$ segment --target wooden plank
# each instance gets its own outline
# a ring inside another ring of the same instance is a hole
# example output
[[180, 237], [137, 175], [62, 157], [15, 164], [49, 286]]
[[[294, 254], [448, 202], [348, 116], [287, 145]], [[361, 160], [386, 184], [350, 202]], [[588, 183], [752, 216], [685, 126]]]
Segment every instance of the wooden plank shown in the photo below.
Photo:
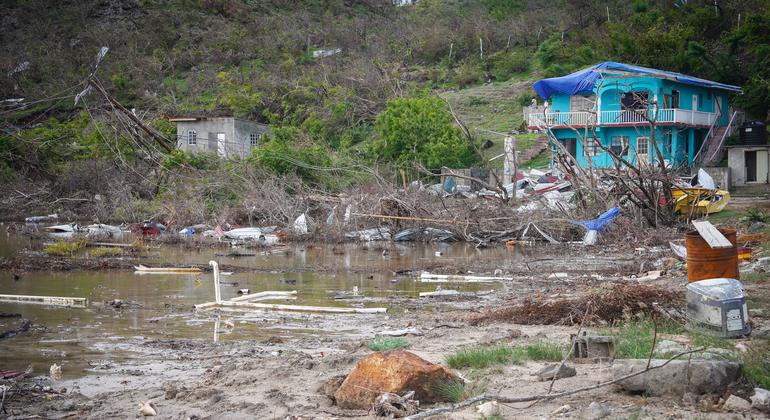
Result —
[[336, 313], [349, 313], [364, 314], [383, 313], [387, 312], [387, 308], [356, 308], [305, 306], [297, 305], [270, 304], [260, 303], [223, 301], [218, 304], [211, 302], [195, 306], [195, 309], [212, 309], [217, 307], [242, 309], [246, 310], [251, 309], [263, 309], [280, 311], [303, 312]]
[[69, 297], [37, 296], [25, 295], [16, 295], [0, 294], [0, 301], [5, 302], [36, 304], [41, 304], [57, 306], [85, 307], [87, 303], [87, 298]]
[[708, 244], [713, 249], [719, 249], [732, 248], [733, 244], [716, 228], [708, 221], [692, 221], [692, 223], [700, 235]]

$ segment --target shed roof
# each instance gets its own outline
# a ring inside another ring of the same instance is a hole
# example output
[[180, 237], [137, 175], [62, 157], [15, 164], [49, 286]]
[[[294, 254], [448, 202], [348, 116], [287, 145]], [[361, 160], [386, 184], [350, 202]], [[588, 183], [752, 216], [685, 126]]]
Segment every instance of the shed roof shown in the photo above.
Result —
[[543, 99], [548, 99], [553, 93], [561, 93], [569, 95], [592, 92], [598, 80], [603, 77], [632, 76], [646, 76], [670, 80], [684, 84], [699, 86], [736, 92], [742, 92], [742, 87], [724, 84], [686, 75], [680, 73], [608, 61], [600, 63], [590, 67], [565, 76], [543, 79], [534, 83], [533, 88]]

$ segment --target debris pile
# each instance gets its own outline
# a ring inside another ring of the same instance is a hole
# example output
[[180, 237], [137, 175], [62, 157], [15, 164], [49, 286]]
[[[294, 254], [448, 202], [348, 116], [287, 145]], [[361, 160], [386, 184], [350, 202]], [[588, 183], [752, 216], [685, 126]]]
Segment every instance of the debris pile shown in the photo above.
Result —
[[619, 284], [606, 289], [590, 293], [579, 298], [558, 300], [538, 298], [527, 298], [521, 303], [490, 311], [469, 319], [470, 325], [479, 325], [497, 322], [511, 322], [520, 324], [543, 325], [569, 325], [578, 324], [585, 318], [588, 323], [612, 323], [635, 315], [661, 313], [678, 318], [682, 316], [680, 312], [684, 306], [684, 294], [680, 291], [674, 291], [655, 286], [632, 284]]

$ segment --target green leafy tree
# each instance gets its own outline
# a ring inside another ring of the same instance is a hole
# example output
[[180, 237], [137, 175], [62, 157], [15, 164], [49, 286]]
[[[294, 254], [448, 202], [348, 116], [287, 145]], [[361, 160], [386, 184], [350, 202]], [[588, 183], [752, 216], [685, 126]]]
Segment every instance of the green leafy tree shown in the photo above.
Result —
[[465, 140], [460, 130], [453, 125], [453, 120], [444, 102], [438, 96], [425, 96], [399, 98], [389, 101], [386, 109], [376, 119], [375, 128], [379, 137], [374, 144], [374, 152], [380, 157], [395, 161], [400, 165], [405, 166], [418, 162], [431, 169], [443, 166], [456, 167], [467, 167], [475, 161], [471, 147]]

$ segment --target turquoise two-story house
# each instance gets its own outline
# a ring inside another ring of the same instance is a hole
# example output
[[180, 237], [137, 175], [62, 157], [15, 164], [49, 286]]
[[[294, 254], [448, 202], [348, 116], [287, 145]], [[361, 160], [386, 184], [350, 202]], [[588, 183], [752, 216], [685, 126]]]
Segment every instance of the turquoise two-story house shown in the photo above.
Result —
[[[724, 137], [732, 121], [728, 111], [728, 95], [742, 92], [740, 87], [718, 83], [678, 73], [612, 62], [604, 62], [565, 76], [538, 80], [532, 87], [546, 102], [546, 106], [527, 115], [529, 129], [547, 131], [552, 140], [560, 142], [581, 167], [588, 167], [589, 158], [594, 168], [612, 167], [614, 163], [609, 154], [596, 145], [595, 139], [634, 165], [641, 161], [654, 162], [658, 160], [651, 143], [651, 126], [655, 126], [655, 139], [667, 164], [676, 167], [692, 166], [698, 156], [702, 161], [705, 155], [714, 155], [713, 150]], [[582, 140], [585, 136], [586, 151]]]

